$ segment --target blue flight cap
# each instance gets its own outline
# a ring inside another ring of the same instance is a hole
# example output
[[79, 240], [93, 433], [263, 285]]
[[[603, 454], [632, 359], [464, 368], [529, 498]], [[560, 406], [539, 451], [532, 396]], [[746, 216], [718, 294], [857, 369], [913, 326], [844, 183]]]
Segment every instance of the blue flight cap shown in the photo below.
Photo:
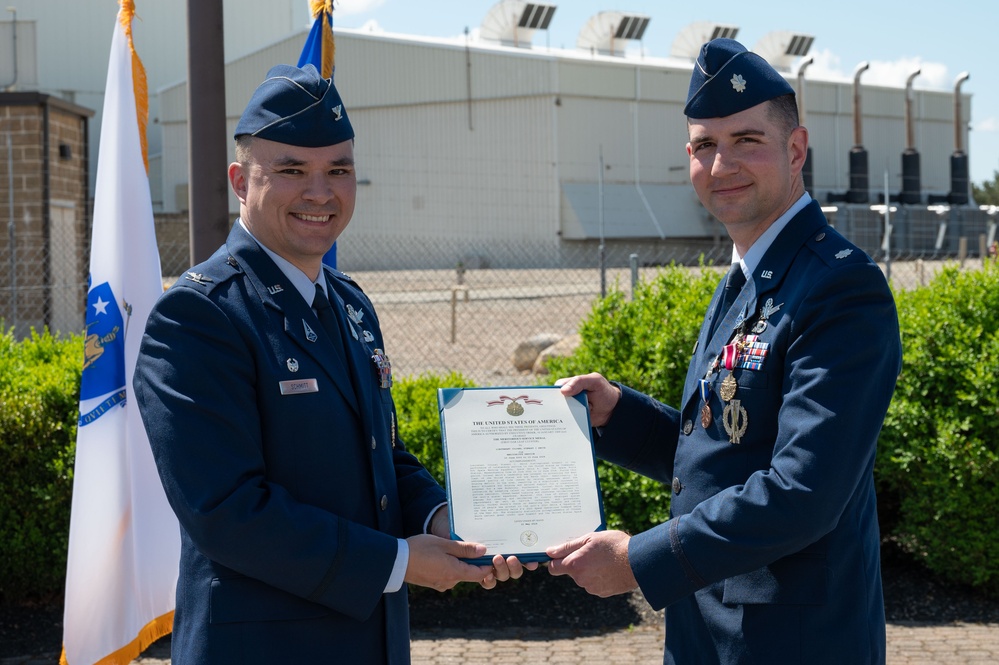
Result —
[[301, 68], [289, 65], [277, 65], [268, 72], [266, 78], [255, 90], [237, 125], [234, 136], [249, 135], [285, 144], [306, 147], [324, 147], [353, 139], [354, 133], [341, 99], [331, 79], [323, 79], [313, 65], [308, 64]]
[[729, 116], [774, 98], [788, 94], [794, 94], [794, 90], [784, 77], [760, 56], [747, 50], [740, 42], [726, 38], [718, 38], [703, 44], [694, 66], [684, 113], [688, 118], [703, 119]]

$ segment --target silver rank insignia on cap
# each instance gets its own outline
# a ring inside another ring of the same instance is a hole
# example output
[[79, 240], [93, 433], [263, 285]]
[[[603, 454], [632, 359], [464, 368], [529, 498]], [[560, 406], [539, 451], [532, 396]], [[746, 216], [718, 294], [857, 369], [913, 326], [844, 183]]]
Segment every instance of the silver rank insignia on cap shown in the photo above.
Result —
[[745, 91], [747, 86], [746, 81], [740, 74], [735, 74], [730, 81], [734, 90], [737, 92], [741, 93]]
[[331, 108], [332, 112], [333, 112], [335, 121], [340, 121], [342, 117], [342, 105], [338, 105]]

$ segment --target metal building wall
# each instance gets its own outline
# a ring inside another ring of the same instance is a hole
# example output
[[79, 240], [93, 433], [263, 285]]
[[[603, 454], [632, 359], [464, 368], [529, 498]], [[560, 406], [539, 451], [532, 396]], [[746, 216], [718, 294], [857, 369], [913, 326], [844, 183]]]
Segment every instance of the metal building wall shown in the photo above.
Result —
[[[813, 195], [823, 201], [829, 192], [842, 193], [849, 189], [849, 153], [855, 142], [853, 95], [852, 84], [808, 81], [806, 95], [806, 122], [813, 151], [814, 185]], [[901, 189], [902, 169], [901, 156], [906, 147], [905, 106], [905, 89], [861, 85], [861, 144], [868, 152], [869, 177], [873, 200], [884, 190], [884, 175], [887, 170], [890, 195], [896, 195]], [[947, 194], [950, 189], [950, 156], [954, 151], [954, 95], [945, 92], [913, 90], [913, 117], [915, 132], [915, 149], [920, 153], [921, 187], [924, 194]], [[970, 96], [962, 95], [962, 145], [967, 146], [967, 130], [970, 119]]]
[[[622, 238], [717, 237], [720, 230], [696, 200], [688, 179], [686, 120], [682, 113], [691, 65], [659, 59], [630, 59], [501, 48], [337, 30], [337, 81], [356, 130], [359, 186], [357, 211], [339, 249], [345, 263], [372, 268], [399, 266], [436, 267], [475, 262], [484, 244], [520, 243], [503, 265], [530, 264], [534, 256], [548, 256], [568, 240], [596, 239], [598, 187], [605, 187], [606, 229]], [[807, 118], [815, 160], [814, 196], [823, 202], [830, 193], [846, 191], [849, 183], [848, 156], [853, 143], [852, 84], [807, 81]], [[893, 194], [901, 188], [901, 153], [904, 148], [904, 90], [863, 86], [864, 144], [870, 154], [872, 199], [877, 197], [887, 167]], [[949, 156], [953, 148], [953, 98], [948, 93], [916, 91], [917, 147], [924, 156], [922, 190], [946, 192], [949, 186]], [[304, 30], [227, 64], [227, 108], [230, 133], [244, 104], [269, 67], [278, 62], [296, 62], [306, 35]], [[164, 200], [187, 181], [186, 91], [182, 84], [162, 91]], [[232, 213], [238, 210], [234, 197], [230, 197]]]
[[[31, 56], [37, 63], [37, 82], [34, 88], [23, 88], [50, 94], [95, 111], [95, 116], [90, 124], [90, 161], [96, 164], [110, 44], [118, 7], [114, 0], [37, 0], [19, 4], [17, 11], [18, 22], [34, 21], [36, 50]], [[160, 118], [159, 98], [155, 93], [159, 87], [187, 78], [186, 0], [136, 0], [136, 20], [133, 26], [134, 43], [146, 70], [150, 94], [150, 128], [148, 134], [150, 155], [156, 155], [165, 148], [156, 126]], [[260, 46], [285, 36], [296, 30], [307, 29], [310, 19], [307, 0], [223, 0], [225, 50], [227, 59], [237, 58]], [[91, 168], [91, 188], [96, 176], [96, 168]], [[170, 192], [163, 194], [169, 200]]]

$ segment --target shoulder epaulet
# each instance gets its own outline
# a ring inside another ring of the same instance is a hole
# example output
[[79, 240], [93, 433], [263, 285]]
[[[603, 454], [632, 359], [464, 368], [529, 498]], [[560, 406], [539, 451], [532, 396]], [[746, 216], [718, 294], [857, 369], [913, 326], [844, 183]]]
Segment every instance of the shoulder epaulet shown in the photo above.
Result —
[[216, 254], [204, 262], [193, 267], [181, 274], [174, 285], [179, 286], [184, 286], [197, 289], [205, 293], [209, 293], [220, 284], [225, 282], [242, 272], [241, 268], [235, 258], [230, 255], [220, 255]]
[[808, 246], [829, 265], [858, 262], [865, 262], [869, 259], [865, 253], [830, 226], [826, 226], [815, 233], [808, 241]]
[[348, 275], [336, 269], [329, 267], [324, 264], [323, 267], [328, 277], [334, 279], [348, 283], [357, 288], [360, 288], [358, 284]]

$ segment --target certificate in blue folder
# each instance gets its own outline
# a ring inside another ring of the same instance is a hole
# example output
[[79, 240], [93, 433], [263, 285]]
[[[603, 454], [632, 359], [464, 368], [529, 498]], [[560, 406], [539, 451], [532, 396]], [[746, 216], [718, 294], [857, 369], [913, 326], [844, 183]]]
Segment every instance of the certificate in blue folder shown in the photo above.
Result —
[[451, 533], [452, 539], [477, 542], [487, 546], [487, 554], [473, 562], [488, 563], [495, 554], [515, 555], [522, 561], [548, 561], [545, 549], [606, 527], [585, 393], [566, 398], [557, 387], [516, 387], [492, 388], [441, 388], [438, 393]]

